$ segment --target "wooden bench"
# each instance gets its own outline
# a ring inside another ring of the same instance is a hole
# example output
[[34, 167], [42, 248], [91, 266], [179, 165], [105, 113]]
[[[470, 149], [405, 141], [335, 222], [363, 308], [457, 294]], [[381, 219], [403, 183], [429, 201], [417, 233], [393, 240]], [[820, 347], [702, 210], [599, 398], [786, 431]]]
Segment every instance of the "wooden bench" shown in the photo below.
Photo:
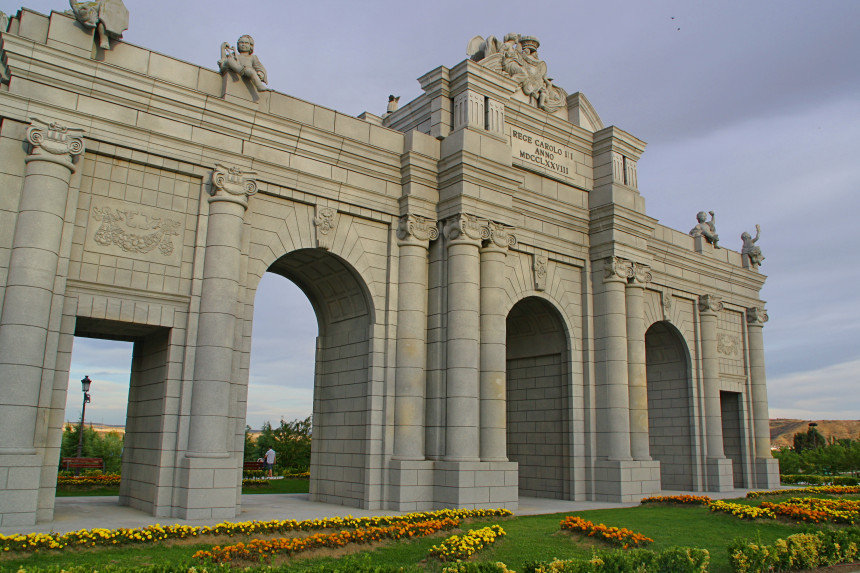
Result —
[[87, 458], [65, 457], [61, 459], [61, 464], [65, 470], [93, 469], [104, 470], [104, 463], [102, 458]]
[[260, 461], [244, 461], [243, 467], [243, 471], [264, 471], [264, 462]]

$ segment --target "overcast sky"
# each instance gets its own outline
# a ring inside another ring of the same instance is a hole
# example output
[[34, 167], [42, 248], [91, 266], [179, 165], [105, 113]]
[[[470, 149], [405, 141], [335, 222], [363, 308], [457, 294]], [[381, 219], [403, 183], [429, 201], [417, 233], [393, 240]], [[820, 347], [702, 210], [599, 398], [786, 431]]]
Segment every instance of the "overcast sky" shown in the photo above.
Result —
[[[762, 293], [771, 319], [764, 329], [771, 417], [854, 419], [860, 417], [860, 226], [856, 220], [860, 214], [860, 2], [791, 0], [722, 1], [508, 1], [360, 2], [208, 1], [124, 0], [132, 15], [125, 40], [214, 70], [221, 44], [247, 32], [255, 38], [255, 52], [267, 68], [271, 88], [348, 114], [384, 113], [388, 94], [401, 95], [401, 105], [420, 95], [417, 77], [441, 65], [451, 67], [464, 59], [467, 42], [476, 35], [500, 37], [509, 32], [537, 36], [552, 79], [570, 93], [584, 92], [606, 125], [616, 125], [650, 144], [639, 164], [639, 188], [646, 200], [648, 214], [668, 226], [685, 231], [695, 224], [695, 212], [715, 210], [722, 246], [740, 250], [740, 234], [761, 223], [766, 284]], [[279, 277], [269, 275], [259, 290], [255, 320], [248, 419], [251, 426], [309, 415], [311, 407], [315, 318], [306, 297]], [[67, 419], [80, 417], [80, 378], [88, 373], [95, 381], [88, 419], [123, 424], [130, 350], [106, 349], [80, 338], [75, 343]], [[67, 8], [61, 0], [31, 0], [26, 6], [42, 13]], [[19, 3], [0, 0], [0, 9], [14, 13]]]

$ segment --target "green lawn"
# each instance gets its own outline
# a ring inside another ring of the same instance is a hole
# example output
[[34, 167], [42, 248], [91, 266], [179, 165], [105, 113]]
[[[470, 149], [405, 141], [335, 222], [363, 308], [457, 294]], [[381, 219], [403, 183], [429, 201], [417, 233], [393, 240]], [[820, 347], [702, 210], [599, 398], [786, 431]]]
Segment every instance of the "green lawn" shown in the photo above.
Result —
[[[572, 513], [594, 522], [631, 529], [655, 539], [650, 549], [660, 550], [672, 546], [690, 546], [708, 549], [711, 555], [710, 572], [725, 573], [729, 571], [726, 547], [736, 537], [755, 538], [767, 543], [801, 530], [797, 526], [770, 520], [744, 521], [722, 513], [712, 513], [702, 506], [643, 505], [638, 507], [589, 511]], [[480, 553], [477, 558], [482, 561], [501, 561], [518, 572], [527, 561], [590, 556], [595, 548], [604, 549], [610, 548], [597, 541], [559, 531], [559, 523], [566, 514], [515, 517], [500, 521], [507, 534], [496, 545]], [[15, 572], [19, 565], [61, 566], [70, 564], [91, 566], [95, 569], [111, 563], [121, 563], [128, 566], [159, 565], [183, 563], [192, 564], [191, 557], [196, 550], [209, 547], [215, 542], [203, 543], [195, 538], [193, 545], [149, 546], [144, 550], [133, 547], [43, 553], [27, 556], [5, 554], [0, 561], [0, 568]], [[400, 542], [347, 556], [339, 556], [341, 566], [344, 560], [380, 565], [410, 565], [422, 562], [431, 546], [439, 543], [442, 536]], [[293, 560], [290, 571], [299, 571], [332, 563], [333, 557]], [[428, 573], [439, 573], [443, 565], [433, 559], [422, 565]], [[476, 528], [497, 521], [482, 520], [463, 525], [463, 529]], [[230, 540], [220, 539], [219, 544], [247, 541], [246, 538], [235, 537]]]

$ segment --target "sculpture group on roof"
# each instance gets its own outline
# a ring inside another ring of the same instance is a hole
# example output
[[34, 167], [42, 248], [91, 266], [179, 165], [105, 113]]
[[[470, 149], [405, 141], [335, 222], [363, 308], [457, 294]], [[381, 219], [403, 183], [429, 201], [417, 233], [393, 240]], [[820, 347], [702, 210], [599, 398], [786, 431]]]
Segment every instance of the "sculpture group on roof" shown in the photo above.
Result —
[[536, 37], [510, 33], [500, 42], [494, 35], [487, 38], [476, 36], [469, 42], [467, 53], [473, 61], [509, 77], [517, 83], [522, 91], [529, 98], [529, 104], [550, 113], [566, 108], [568, 94], [561, 88], [553, 84], [553, 80], [547, 76], [547, 64], [538, 57], [539, 41]]
[[129, 12], [121, 0], [99, 0], [80, 2], [73, 0], [69, 0], [73, 15], [83, 26], [96, 29], [99, 47], [106, 50], [111, 50], [110, 38], [121, 39], [124, 31], [128, 29], [129, 21]]

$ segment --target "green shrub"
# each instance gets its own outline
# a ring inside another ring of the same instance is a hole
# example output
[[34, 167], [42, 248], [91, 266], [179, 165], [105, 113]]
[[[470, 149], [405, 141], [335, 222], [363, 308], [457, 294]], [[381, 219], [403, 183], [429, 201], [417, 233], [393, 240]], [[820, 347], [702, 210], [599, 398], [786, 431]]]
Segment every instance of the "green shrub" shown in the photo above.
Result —
[[851, 562], [860, 557], [860, 530], [851, 528], [832, 530], [820, 530], [800, 533], [776, 540], [773, 545], [765, 545], [744, 539], [738, 539], [732, 542], [728, 548], [730, 564], [734, 573], [756, 573], [774, 570], [787, 571], [800, 570]]
[[784, 474], [779, 476], [782, 484], [797, 484], [820, 485], [860, 485], [860, 478], [849, 476], [827, 476], [803, 474]]
[[671, 547], [659, 552], [643, 549], [596, 553], [589, 559], [554, 560], [549, 562], [531, 562], [524, 565], [524, 573], [703, 573], [707, 571], [710, 556], [707, 550], [695, 548]]

